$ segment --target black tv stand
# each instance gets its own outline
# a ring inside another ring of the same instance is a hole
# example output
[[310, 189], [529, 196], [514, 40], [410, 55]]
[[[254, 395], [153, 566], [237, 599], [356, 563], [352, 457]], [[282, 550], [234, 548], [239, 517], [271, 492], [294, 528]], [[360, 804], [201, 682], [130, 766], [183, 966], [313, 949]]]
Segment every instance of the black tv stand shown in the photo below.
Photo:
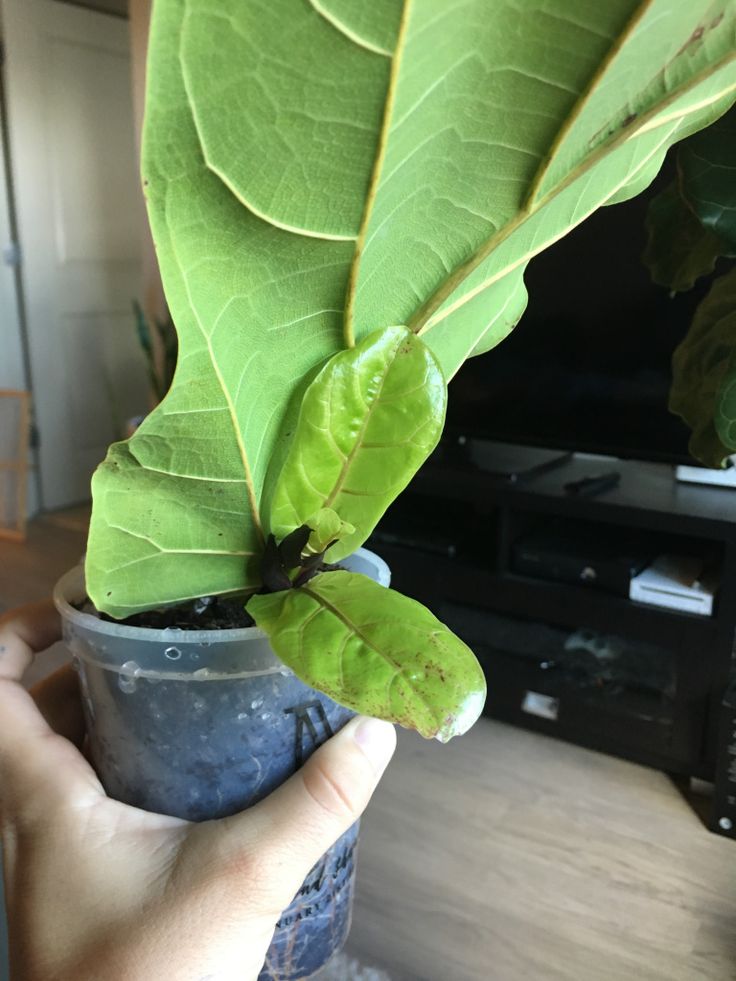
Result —
[[[472, 646], [488, 674], [488, 715], [670, 772], [713, 782], [718, 777], [720, 707], [730, 683], [736, 616], [736, 553], [736, 491], [677, 483], [671, 466], [570, 455], [526, 479], [510, 479], [511, 468], [499, 449], [499, 464], [492, 466], [493, 446], [483, 449], [489, 465], [478, 466], [478, 456], [452, 442], [431, 458], [385, 517], [370, 542], [391, 564], [395, 587], [423, 601]], [[645, 605], [582, 582], [548, 581], [513, 571], [513, 545], [534, 528], [576, 526], [584, 537], [605, 529], [627, 541], [656, 541], [666, 551], [701, 549], [716, 558], [721, 586], [711, 617]], [[570, 496], [564, 485], [610, 468], [621, 473], [618, 485], [597, 496]], [[617, 657], [626, 669], [619, 679], [609, 665]], [[715, 812], [710, 826], [724, 834], [729, 832]], [[736, 829], [736, 788], [734, 784], [732, 825]]]
[[459, 435], [443, 441], [434, 457], [434, 463], [447, 462], [460, 468], [475, 469], [494, 477], [512, 482], [527, 482], [535, 479], [543, 474], [565, 465], [574, 457], [572, 452], [515, 445]]

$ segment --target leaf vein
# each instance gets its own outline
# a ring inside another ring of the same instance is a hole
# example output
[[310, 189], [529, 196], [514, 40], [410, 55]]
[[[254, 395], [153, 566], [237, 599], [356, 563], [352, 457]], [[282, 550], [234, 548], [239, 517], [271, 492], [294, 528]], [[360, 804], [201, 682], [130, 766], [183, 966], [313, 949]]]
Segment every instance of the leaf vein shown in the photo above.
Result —
[[391, 58], [392, 54], [391, 51], [374, 44], [367, 39], [359, 35], [338, 19], [335, 15], [324, 9], [318, 0], [309, 0], [310, 4], [319, 15], [342, 35], [356, 45], [372, 53]]

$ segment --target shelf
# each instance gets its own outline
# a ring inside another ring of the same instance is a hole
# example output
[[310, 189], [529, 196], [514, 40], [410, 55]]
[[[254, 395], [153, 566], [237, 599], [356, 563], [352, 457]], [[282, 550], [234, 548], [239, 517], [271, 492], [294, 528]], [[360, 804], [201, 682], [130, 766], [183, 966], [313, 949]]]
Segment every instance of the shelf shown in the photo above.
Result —
[[[736, 606], [725, 601], [736, 592], [736, 490], [676, 483], [671, 466], [608, 460], [605, 467], [621, 472], [621, 484], [603, 495], [581, 498], [566, 494], [565, 485], [601, 468], [601, 461], [578, 457], [531, 480], [512, 481], [472, 466], [458, 453], [436, 454], [413, 480], [402, 499], [403, 510], [389, 527], [396, 533], [392, 544], [371, 543], [392, 567], [394, 587], [424, 603], [453, 627], [451, 615], [442, 613], [444, 604], [462, 606], [479, 616], [500, 615], [555, 629], [580, 629], [655, 645], [672, 657], [674, 676], [670, 702], [655, 710], [620, 711], [622, 707], [584, 692], [558, 691], [556, 681], [533, 663], [496, 651], [509, 645], [501, 632], [479, 635], [496, 639], [493, 655], [480, 643], [469, 642], [485, 662], [489, 675], [488, 715], [663, 769], [713, 779], [719, 750], [720, 705], [733, 671], [732, 646], [736, 628]], [[664, 542], [662, 553], [703, 546], [705, 557], [712, 549], [720, 566], [720, 600], [710, 617], [643, 604], [584, 584], [555, 582], [507, 571], [513, 543], [535, 526], [561, 518], [605, 532], [618, 529], [643, 541], [653, 537]], [[558, 720], [540, 718], [522, 710], [526, 691], [535, 690], [561, 698]], [[457, 553], [451, 557], [422, 547], [424, 540], [456, 545]]]
[[563, 626], [585, 627], [611, 633], [627, 634], [665, 646], [712, 643], [715, 636], [715, 625], [712, 618], [654, 607], [600, 591], [562, 583], [548, 582], [514, 574], [495, 574], [465, 565], [452, 570], [453, 582], [446, 582], [447, 596], [454, 601]]
[[671, 466], [622, 460], [610, 461], [610, 468], [622, 474], [619, 486], [601, 495], [589, 497], [570, 496], [564, 491], [567, 483], [588, 476], [602, 465], [583, 457], [575, 458], [563, 466], [528, 481], [512, 482], [497, 474], [486, 472], [454, 456], [446, 459], [431, 459], [412, 481], [406, 493], [429, 498], [477, 503], [486, 502], [515, 509], [540, 511], [549, 514], [558, 514], [678, 535], [695, 535], [706, 538], [736, 543], [736, 491], [719, 487], [710, 487], [676, 482]]
[[[632, 708], [628, 711], [613, 699], [596, 698], [592, 692], [578, 691], [541, 671], [536, 666], [519, 662], [516, 656], [486, 649], [477, 649], [477, 654], [487, 676], [489, 692], [484, 714], [561, 738], [583, 743], [605, 751], [641, 758], [641, 746], [647, 746], [647, 752], [658, 758], [650, 762], [668, 769], [677, 767], [678, 763], [695, 763], [689, 756], [688, 741], [678, 737], [674, 707], [656, 703], [654, 698], [641, 698], [640, 712]], [[559, 700], [557, 719], [545, 718], [522, 709], [526, 692], [536, 692]], [[648, 711], [643, 710], [646, 703]]]
[[396, 544], [388, 545], [373, 541], [371, 545], [392, 567], [399, 588], [431, 605], [438, 590], [442, 598], [451, 602], [562, 626], [587, 628], [604, 632], [624, 634], [674, 649], [692, 646], [696, 649], [716, 643], [717, 625], [714, 618], [642, 604], [599, 590], [527, 577], [512, 573], [498, 574], [475, 565], [462, 555], [452, 558]]
[[[543, 671], [538, 664], [520, 661], [518, 655], [489, 647], [475, 647], [475, 652], [488, 674], [489, 684], [492, 688], [496, 667], [502, 664], [510, 666], [514, 677], [518, 680], [523, 672], [527, 688], [560, 700], [565, 705], [576, 704], [580, 710], [592, 711], [620, 724], [631, 722], [638, 724], [669, 728], [674, 725], [674, 711], [672, 705], [664, 705], [663, 700], [650, 693], [630, 691], [620, 696], [608, 695], [603, 691], [575, 686], [553, 670]], [[601, 719], [606, 727], [607, 722]]]

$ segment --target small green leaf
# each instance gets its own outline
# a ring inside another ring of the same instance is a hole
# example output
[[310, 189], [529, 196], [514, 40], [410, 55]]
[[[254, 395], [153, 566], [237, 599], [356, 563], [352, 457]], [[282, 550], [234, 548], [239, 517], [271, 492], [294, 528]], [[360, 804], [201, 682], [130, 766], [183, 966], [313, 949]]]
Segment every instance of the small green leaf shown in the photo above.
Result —
[[650, 202], [646, 220], [648, 239], [642, 259], [649, 269], [653, 282], [675, 291], [685, 291], [691, 289], [698, 278], [712, 272], [717, 258], [725, 254], [727, 248], [722, 239], [711, 230], [704, 227], [682, 198], [675, 181]]
[[716, 280], [709, 293], [699, 306], [688, 334], [676, 350], [673, 359], [673, 383], [670, 395], [670, 409], [682, 417], [692, 430], [690, 452], [709, 467], [721, 467], [725, 465], [726, 458], [736, 450], [736, 406], [734, 402], [734, 387], [736, 383], [736, 268]]
[[329, 545], [353, 534], [356, 530], [353, 525], [342, 520], [338, 514], [330, 508], [323, 508], [307, 520], [306, 524], [311, 530], [307, 544], [307, 550], [314, 554], [324, 553]]
[[405, 327], [397, 326], [374, 332], [354, 348], [340, 352], [327, 362], [305, 393], [292, 446], [275, 487], [270, 514], [270, 530], [278, 540], [322, 509], [330, 508], [356, 529], [330, 549], [328, 561], [337, 561], [354, 551], [367, 538], [390, 503], [395, 499], [436, 445], [444, 423], [447, 389], [439, 364], [428, 348]]
[[276, 653], [303, 681], [351, 709], [416, 729], [422, 736], [444, 742], [467, 731], [482, 712], [486, 691], [484, 674], [471, 650], [422, 605], [359, 574], [342, 571], [321, 574], [304, 587], [280, 593], [252, 596], [247, 607], [259, 627], [266, 632]]
[[705, 227], [717, 234], [724, 242], [724, 253], [733, 255], [736, 250], [736, 113], [732, 110], [724, 115], [710, 126], [686, 140], [678, 150], [678, 167], [680, 174], [680, 187], [684, 198]]

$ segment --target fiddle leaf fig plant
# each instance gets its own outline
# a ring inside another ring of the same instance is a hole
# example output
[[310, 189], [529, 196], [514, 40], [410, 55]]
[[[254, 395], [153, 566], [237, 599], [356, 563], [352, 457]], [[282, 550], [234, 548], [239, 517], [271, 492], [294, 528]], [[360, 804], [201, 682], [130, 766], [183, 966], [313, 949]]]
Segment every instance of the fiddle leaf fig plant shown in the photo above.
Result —
[[417, 603], [332, 565], [361, 544], [437, 443], [443, 425], [447, 383], [467, 357], [492, 348], [514, 327], [525, 307], [524, 269], [530, 260], [600, 206], [633, 196], [652, 180], [669, 145], [715, 120], [736, 98], [736, 11], [732, 2], [524, 0], [511, 4], [417, 0], [155, 0], [151, 29], [142, 170], [148, 209], [167, 296], [179, 337], [179, 360], [171, 391], [128, 442], [114, 445], [93, 479], [94, 505], [86, 568], [89, 597], [113, 618], [205, 595], [239, 593], [283, 660], [301, 677], [340, 702], [446, 739], [467, 729], [483, 705], [484, 678], [470, 650]]
[[[708, 128], [684, 141], [677, 149], [677, 178], [652, 201], [647, 215], [648, 243], [644, 256], [654, 281], [675, 291], [689, 290], [697, 278], [713, 273], [717, 260], [736, 258], [736, 110], [731, 110]], [[689, 446], [691, 454], [709, 467], [722, 468], [736, 451], [736, 267], [715, 278], [696, 311], [690, 329], [674, 353], [670, 407], [692, 430]]]

